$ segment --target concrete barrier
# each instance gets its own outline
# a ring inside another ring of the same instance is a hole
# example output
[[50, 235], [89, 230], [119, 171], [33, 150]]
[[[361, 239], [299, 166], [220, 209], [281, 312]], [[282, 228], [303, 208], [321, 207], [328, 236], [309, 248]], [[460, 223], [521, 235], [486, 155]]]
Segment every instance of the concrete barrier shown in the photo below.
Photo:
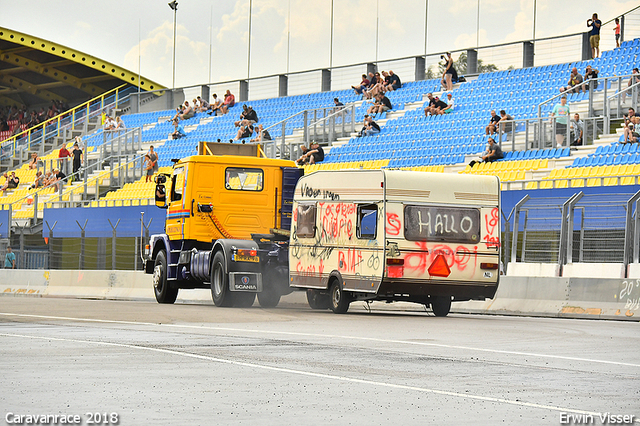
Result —
[[[467, 313], [600, 319], [640, 321], [640, 279], [598, 279], [590, 278], [502, 276], [495, 299], [484, 301], [454, 302], [452, 306], [452, 312]], [[155, 300], [150, 275], [141, 272], [127, 271], [29, 270], [0, 270], [0, 295], [7, 296], [64, 297], [125, 300]], [[180, 290], [178, 303], [193, 303], [212, 304], [211, 295], [208, 289]], [[305, 292], [294, 292], [282, 299], [282, 304], [306, 306]], [[391, 309], [397, 308], [415, 310], [417, 305], [410, 304], [387, 305]], [[376, 303], [375, 308], [386, 305]]]

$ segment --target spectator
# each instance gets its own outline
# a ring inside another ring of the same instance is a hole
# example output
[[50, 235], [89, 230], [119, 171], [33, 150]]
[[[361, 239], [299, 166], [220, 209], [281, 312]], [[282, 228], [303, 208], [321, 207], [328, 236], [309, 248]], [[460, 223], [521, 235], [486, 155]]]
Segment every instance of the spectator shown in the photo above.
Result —
[[592, 53], [592, 59], [598, 58], [599, 54], [600, 29], [602, 24], [598, 17], [597, 13], [592, 14], [592, 18], [587, 20], [587, 26], [592, 28], [589, 33], [590, 35], [590, 42]]
[[144, 168], [146, 172], [145, 182], [152, 182], [153, 170], [153, 165], [149, 156], [149, 154], [145, 154], [144, 159]]
[[580, 118], [579, 114], [577, 112], [571, 122], [571, 133], [572, 139], [571, 146], [579, 146], [584, 145], [583, 139], [584, 135], [584, 122]]
[[246, 126], [250, 124], [252, 125], [258, 122], [258, 117], [256, 113], [251, 106], [244, 104], [243, 107], [243, 111], [240, 116], [240, 120], [235, 122], [234, 125], [237, 127], [242, 126]]
[[210, 110], [208, 114], [216, 116], [219, 111], [219, 110], [222, 105], [222, 100], [218, 99], [217, 94], [214, 93], [213, 96], [212, 102], [210, 105]]
[[574, 87], [583, 82], [583, 77], [578, 72], [577, 68], [573, 67], [571, 71], [570, 77], [566, 87], [562, 87], [558, 90], [562, 93], [566, 91], [570, 93], [578, 92], [582, 89], [580, 87], [576, 88]]
[[184, 105], [180, 105], [180, 106], [176, 108], [176, 114], [168, 121], [172, 121], [180, 118], [180, 117], [183, 113], [185, 108]]
[[372, 117], [366, 114], [365, 119], [365, 123], [363, 135], [366, 136], [372, 136], [379, 133], [380, 132], [380, 128], [378, 124], [374, 121]]
[[[628, 82], [627, 87], [631, 87], [634, 84], [640, 83], [640, 74], [638, 69], [637, 67], [632, 69], [632, 76], [630, 77]], [[626, 100], [626, 98], [627, 94], [631, 94], [635, 91], [636, 95], [638, 93], [639, 87], [636, 86], [636, 87], [632, 89], [630, 88], [624, 90], [621, 95], [621, 101], [623, 104]], [[636, 100], [632, 99], [632, 102]]]
[[210, 105], [207, 101], [203, 99], [199, 96], [197, 96], [197, 100], [199, 103], [198, 113], [199, 112], [204, 112], [209, 110], [210, 109]]
[[60, 148], [58, 158], [58, 167], [62, 170], [66, 172], [68, 171], [67, 162], [67, 158], [71, 156], [71, 153], [67, 150], [66, 145], [64, 145]]
[[242, 139], [250, 138], [254, 131], [252, 124], [248, 123], [244, 125], [241, 125], [234, 140], [235, 141]]
[[357, 86], [351, 86], [354, 90], [356, 94], [361, 95], [362, 95], [364, 91], [368, 88], [370, 84], [370, 80], [368, 79], [366, 74], [363, 74], [361, 83]]
[[441, 56], [441, 59], [446, 60], [446, 61], [442, 78], [442, 86], [448, 91], [453, 91], [453, 80], [457, 81], [458, 79], [457, 73], [453, 64], [453, 60], [450, 52], [446, 52], [446, 59], [444, 55]]
[[624, 118], [624, 143], [633, 142], [632, 137], [632, 133], [634, 132], [635, 128], [640, 122], [640, 115], [635, 112], [634, 108], [629, 108], [628, 113]]
[[149, 148], [149, 150], [146, 155], [148, 155], [151, 162], [153, 173], [157, 173], [159, 169], [159, 164], [158, 166], [159, 160], [159, 156], [155, 150], [154, 152], [154, 147], [152, 144]]
[[371, 99], [380, 92], [383, 91], [383, 81], [381, 75], [377, 71], [374, 75], [374, 77], [371, 81], [370, 87], [369, 88], [365, 93], [365, 98], [367, 99]]
[[250, 141], [252, 142], [271, 141], [272, 139], [271, 135], [269, 134], [268, 130], [264, 130], [262, 124], [261, 124], [256, 128], [255, 129], [256, 137]]
[[555, 131], [557, 146], [562, 147], [567, 130], [568, 118], [570, 115], [570, 110], [568, 105], [566, 105], [567, 101], [566, 96], [562, 96], [560, 104], [556, 104], [553, 109], [551, 116], [555, 118]]
[[116, 119], [116, 125], [115, 129], [118, 130], [125, 130], [126, 128], [125, 124], [121, 117], [119, 115]]
[[66, 178], [66, 175], [56, 168], [53, 172], [53, 182], [55, 186], [53, 191], [61, 191], [63, 183]]
[[389, 71], [390, 81], [390, 86], [387, 87], [387, 90], [397, 90], [401, 88], [402, 84], [400, 78], [391, 70]]
[[620, 41], [621, 31], [620, 22], [619, 18], [615, 18], [615, 23], [614, 32], [615, 36], [616, 46], [618, 49], [620, 46]]
[[28, 164], [28, 167], [30, 170], [37, 169], [39, 164], [39, 159], [37, 155], [38, 154], [34, 152], [31, 154], [31, 158]]
[[52, 171], [48, 171], [44, 176], [43, 183], [43, 187], [47, 187], [53, 183], [55, 178], [54, 177]]
[[335, 113], [339, 112], [344, 110], [344, 104], [338, 100], [340, 99], [336, 97], [335, 99], [334, 97], [334, 103], [335, 107], [334, 107], [332, 112]]
[[104, 121], [103, 128], [106, 132], [107, 131], [115, 130], [115, 127], [116, 125], [112, 118], [107, 114], [105, 114], [105, 119]]
[[187, 136], [183, 126], [180, 123], [178, 119], [174, 119], [173, 122], [174, 127], [174, 131], [170, 134], [171, 139], [176, 140]]
[[511, 115], [507, 114], [505, 110], [500, 110], [499, 131], [504, 134], [506, 133], [510, 133], [513, 129], [513, 123], [514, 119]]
[[427, 96], [429, 100], [429, 104], [425, 109], [425, 116], [433, 115], [437, 115], [441, 114], [441, 111], [446, 108], [447, 104], [438, 98], [433, 96], [432, 93], [428, 93]]
[[311, 142], [309, 149], [301, 145], [301, 150], [303, 151], [303, 155], [297, 160], [296, 159], [296, 164], [300, 165], [309, 164], [314, 164], [320, 162], [324, 160], [324, 152], [322, 148], [317, 142]]
[[448, 114], [452, 112], [453, 112], [455, 105], [454, 106], [454, 101], [452, 97], [452, 93], [447, 93], [447, 100], [446, 107], [445, 109], [440, 111], [440, 114]]
[[231, 94], [230, 90], [227, 90], [225, 96], [223, 104], [219, 109], [222, 114], [226, 114], [228, 112], [229, 108], [232, 108], [235, 104], [235, 98], [233, 94]]
[[194, 117], [195, 116], [195, 112], [194, 107], [190, 106], [187, 100], [184, 104], [184, 108], [183, 113], [179, 114], [179, 118], [183, 120], [187, 120]]
[[12, 248], [11, 247], [7, 247], [7, 252], [5, 256], [5, 261], [4, 265], [5, 269], [16, 269], [16, 258], [15, 253], [12, 252]]
[[488, 145], [488, 150], [487, 154], [482, 157], [483, 162], [492, 162], [503, 158], [504, 156], [500, 146], [497, 144], [493, 138], [489, 138], [488, 141], [489, 147]]
[[391, 83], [390, 79], [390, 75], [386, 71], [382, 71], [382, 92], [385, 92], [392, 89], [388, 89], [388, 86], [389, 88]]
[[485, 129], [485, 134], [488, 135], [492, 135], [497, 132], [497, 127], [499, 120], [500, 122], [500, 117], [497, 115], [495, 110], [491, 110], [490, 115], [491, 113], [491, 117], [489, 122]]
[[73, 164], [72, 179], [79, 179], [80, 177], [78, 173], [82, 165], [83, 153], [82, 149], [80, 149], [78, 141], [76, 141], [71, 152], [73, 159]]
[[598, 80], [597, 82], [598, 74], [598, 70], [596, 69], [592, 69], [591, 65], [587, 65], [586, 69], [585, 70], [584, 81], [587, 81], [591, 79], [593, 80], [592, 82], [588, 84], [584, 84], [582, 87], [583, 92], [587, 92], [589, 89], [589, 84], [593, 84], [593, 90], [596, 90], [598, 85]]
[[627, 127], [625, 129], [625, 138], [624, 143], [638, 143], [640, 137], [639, 133], [635, 131], [635, 127], [633, 123], [629, 123]]
[[4, 192], [9, 189], [14, 189], [18, 187], [19, 183], [19, 179], [15, 174], [15, 172], [11, 172], [9, 176], [6, 172], [3, 176], [7, 179], [5, 183], [0, 189]]
[[369, 114], [373, 114], [385, 112], [392, 109], [392, 105], [389, 99], [382, 93], [378, 93], [376, 96], [376, 101], [369, 109], [367, 113]]
[[37, 171], [33, 184], [30, 187], [30, 189], [36, 189], [43, 186], [44, 179], [45, 177], [42, 172], [43, 171]]

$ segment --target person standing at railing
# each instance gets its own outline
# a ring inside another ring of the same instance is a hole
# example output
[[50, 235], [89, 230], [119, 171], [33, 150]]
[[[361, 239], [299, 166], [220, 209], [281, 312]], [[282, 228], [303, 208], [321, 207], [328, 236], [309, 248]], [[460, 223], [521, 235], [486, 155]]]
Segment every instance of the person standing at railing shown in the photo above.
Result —
[[80, 148], [78, 142], [76, 141], [73, 146], [71, 153], [73, 160], [72, 159], [73, 168], [72, 179], [77, 179], [78, 181], [80, 177], [78, 173], [82, 165], [83, 157], [83, 152]]
[[12, 252], [12, 248], [11, 247], [7, 247], [7, 252], [5, 256], [5, 266], [4, 264], [5, 269], [16, 269], [16, 258], [15, 253]]
[[68, 173], [68, 168], [67, 163], [68, 165], [67, 157], [71, 157], [71, 153], [67, 150], [66, 145], [64, 145], [60, 148], [58, 158], [58, 167], [66, 173]]
[[590, 42], [592, 53], [592, 59], [598, 58], [599, 54], [600, 29], [602, 22], [598, 18], [597, 12], [592, 15], [592, 18], [587, 20], [587, 26], [592, 28], [589, 33], [590, 35]]
[[615, 18], [615, 26], [613, 30], [614, 30], [616, 45], [617, 48], [621, 47], [620, 46], [621, 29], [620, 22], [619, 18]]
[[567, 99], [565, 94], [561, 98], [561, 103], [555, 105], [551, 114], [551, 117], [555, 118], [555, 135], [558, 148], [563, 146], [564, 138], [567, 132], [568, 117], [570, 116], [570, 110], [567, 104]]
[[159, 160], [159, 156], [155, 150], [154, 152], [154, 147], [155, 146], [151, 145], [147, 154], [148, 155], [151, 162], [151, 164], [153, 168], [153, 174], [157, 173], [159, 169], [159, 164], [158, 166]]
[[579, 114], [577, 112], [570, 124], [571, 126], [571, 133], [572, 139], [571, 146], [579, 146], [584, 145], [583, 139], [584, 133], [584, 122], [580, 118]]

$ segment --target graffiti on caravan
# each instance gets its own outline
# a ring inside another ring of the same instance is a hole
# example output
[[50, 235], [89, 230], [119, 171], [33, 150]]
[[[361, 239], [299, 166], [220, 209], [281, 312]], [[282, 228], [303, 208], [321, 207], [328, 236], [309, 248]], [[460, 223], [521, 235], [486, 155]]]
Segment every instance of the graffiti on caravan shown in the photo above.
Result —
[[335, 201], [339, 200], [340, 198], [339, 194], [326, 190], [315, 189], [309, 186], [306, 183], [301, 186], [300, 190], [301, 192], [301, 196], [309, 198], [321, 198], [330, 200]]
[[405, 236], [408, 240], [419, 241], [454, 241], [470, 243], [476, 243], [480, 241], [480, 213], [479, 209], [466, 208], [451, 208], [436, 206], [406, 206], [404, 211], [405, 231]]

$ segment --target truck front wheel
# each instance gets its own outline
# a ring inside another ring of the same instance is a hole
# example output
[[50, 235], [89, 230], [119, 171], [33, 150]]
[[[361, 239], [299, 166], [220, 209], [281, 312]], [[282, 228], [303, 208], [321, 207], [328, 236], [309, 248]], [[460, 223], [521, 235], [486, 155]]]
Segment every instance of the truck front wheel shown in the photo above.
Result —
[[176, 288], [170, 288], [167, 282], [167, 267], [166, 254], [164, 250], [161, 250], [157, 255], [155, 260], [153, 274], [152, 278], [154, 287], [154, 291], [157, 302], [163, 304], [172, 304], [175, 302], [179, 290]]
[[346, 313], [349, 307], [350, 301], [349, 295], [342, 288], [340, 281], [335, 278], [330, 290], [330, 306], [331, 310], [335, 313], [341, 314]]
[[211, 269], [211, 278], [210, 276], [212, 298], [215, 306], [222, 307], [227, 307], [232, 306], [233, 302], [230, 292], [228, 282], [228, 276], [225, 270], [225, 259], [222, 252], [218, 251], [214, 256]]

